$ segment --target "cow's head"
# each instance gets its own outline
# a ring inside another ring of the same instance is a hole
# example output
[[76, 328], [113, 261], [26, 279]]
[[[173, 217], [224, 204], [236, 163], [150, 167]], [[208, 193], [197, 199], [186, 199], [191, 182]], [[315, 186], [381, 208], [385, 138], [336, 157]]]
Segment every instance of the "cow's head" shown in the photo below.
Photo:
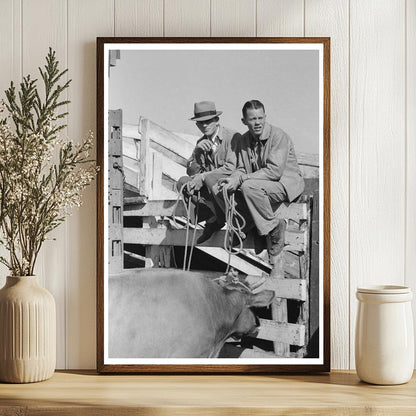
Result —
[[245, 293], [245, 303], [233, 326], [231, 335], [241, 337], [243, 334], [255, 336], [258, 331], [259, 323], [258, 319], [250, 308], [253, 307], [265, 307], [270, 305], [275, 296], [275, 292], [270, 290], [264, 290], [255, 294], [249, 293]]

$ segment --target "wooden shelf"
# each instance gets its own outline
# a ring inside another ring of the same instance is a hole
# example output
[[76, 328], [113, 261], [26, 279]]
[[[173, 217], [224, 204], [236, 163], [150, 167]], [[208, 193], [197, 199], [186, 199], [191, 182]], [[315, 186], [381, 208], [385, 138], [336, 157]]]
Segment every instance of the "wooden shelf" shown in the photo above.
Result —
[[339, 416], [371, 414], [384, 415], [416, 415], [416, 374], [408, 384], [397, 386], [377, 386], [361, 383], [354, 372], [332, 372], [331, 374], [311, 375], [208, 376], [146, 375], [98, 375], [92, 371], [58, 371], [51, 379], [40, 383], [16, 385], [0, 383], [0, 415], [111, 415], [216, 415], [335, 415]]

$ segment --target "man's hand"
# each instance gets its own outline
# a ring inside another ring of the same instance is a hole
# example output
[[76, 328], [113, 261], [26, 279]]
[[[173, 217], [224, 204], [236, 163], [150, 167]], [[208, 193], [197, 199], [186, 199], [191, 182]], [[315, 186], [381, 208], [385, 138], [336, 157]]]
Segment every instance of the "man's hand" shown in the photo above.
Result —
[[196, 149], [199, 149], [205, 152], [209, 152], [211, 149], [213, 145], [212, 141], [208, 139], [204, 139], [197, 143], [196, 145]]
[[240, 184], [240, 178], [238, 177], [229, 177], [227, 178], [221, 179], [218, 183], [218, 187], [221, 192], [225, 189], [228, 193], [233, 193], [239, 188]]
[[188, 182], [187, 187], [188, 193], [191, 194], [200, 190], [203, 186], [204, 185], [203, 178], [202, 174], [196, 174], [192, 179], [192, 180]]

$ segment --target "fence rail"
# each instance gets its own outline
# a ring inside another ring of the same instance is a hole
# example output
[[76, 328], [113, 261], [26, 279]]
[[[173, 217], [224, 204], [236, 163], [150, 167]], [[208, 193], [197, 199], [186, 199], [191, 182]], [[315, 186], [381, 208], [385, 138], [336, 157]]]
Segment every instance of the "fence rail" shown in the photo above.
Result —
[[[113, 136], [119, 134], [122, 139], [122, 155], [121, 162], [124, 170], [125, 190], [122, 206], [122, 218], [144, 224], [140, 227], [132, 226], [117, 228], [117, 233], [121, 235], [122, 244], [139, 244], [146, 247], [145, 257], [126, 251], [126, 254], [139, 261], [144, 260], [148, 267], [151, 263], [155, 267], [171, 267], [171, 247], [185, 246], [186, 232], [184, 228], [176, 228], [168, 218], [174, 216], [187, 216], [183, 205], [176, 206], [177, 195], [174, 189], [177, 179], [185, 174], [186, 161], [192, 153], [196, 139], [171, 132], [144, 118], [140, 118], [138, 125], [113, 126], [109, 130]], [[266, 264], [266, 268], [271, 274], [256, 291], [265, 289], [274, 290], [277, 296], [272, 304], [270, 319], [260, 319], [261, 325], [257, 338], [273, 341], [273, 351], [265, 351], [255, 348], [243, 354], [252, 357], [304, 357], [310, 335], [316, 328], [311, 326], [311, 278], [317, 279], [317, 270], [311, 271], [311, 253], [316, 252], [319, 236], [316, 226], [319, 204], [318, 183], [319, 171], [318, 156], [298, 153], [298, 161], [309, 188], [301, 202], [281, 204], [276, 211], [276, 216], [285, 219], [288, 224], [284, 250], [275, 260], [273, 265]], [[231, 265], [244, 274], [248, 274], [251, 279], [260, 279], [265, 263], [248, 250], [254, 246], [250, 235], [245, 242], [245, 254], [239, 256], [233, 255]], [[219, 231], [212, 239], [196, 248], [226, 263], [229, 255], [221, 248], [224, 240], [224, 231]], [[119, 261], [109, 268], [113, 272], [122, 271], [123, 266]], [[110, 170], [114, 163], [114, 155], [110, 155]], [[198, 225], [195, 230], [197, 238], [202, 230]], [[117, 122], [111, 121], [120, 124], [121, 117]]]

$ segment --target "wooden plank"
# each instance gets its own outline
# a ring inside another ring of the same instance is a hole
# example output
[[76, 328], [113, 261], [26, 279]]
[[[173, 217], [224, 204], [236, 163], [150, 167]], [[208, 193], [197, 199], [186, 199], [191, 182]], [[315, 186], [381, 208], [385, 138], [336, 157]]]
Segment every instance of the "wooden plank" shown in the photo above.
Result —
[[350, 199], [349, 180], [350, 173], [349, 158], [349, 61], [350, 46], [349, 41], [349, 3], [343, 0], [316, 0], [305, 2], [305, 36], [331, 36], [331, 189], [331, 362], [332, 368], [349, 368], [349, 348], [350, 342], [348, 329], [350, 324], [349, 273], [349, 228], [349, 203]]
[[[305, 356], [309, 351], [310, 358], [319, 358], [319, 350], [317, 347], [315, 352], [312, 345], [308, 352], [307, 347], [311, 338], [311, 335], [321, 327], [319, 316], [320, 312], [319, 302], [320, 298], [319, 266], [319, 226], [315, 226], [319, 223], [319, 198], [316, 192], [312, 201], [314, 206], [312, 219], [310, 209], [308, 212], [308, 221], [301, 226], [305, 228], [306, 235], [305, 250], [299, 257], [301, 277], [307, 280], [308, 288], [305, 301], [300, 304], [299, 315], [296, 322], [301, 325], [305, 325], [305, 335], [306, 345], [297, 351], [297, 356], [301, 357]], [[310, 247], [310, 241], [312, 241], [313, 248]]]
[[302, 152], [296, 152], [296, 157], [299, 165], [301, 165], [307, 167], [312, 167], [319, 168], [319, 154], [313, 154]]
[[139, 36], [163, 36], [163, 0], [115, 0], [115, 36], [124, 36], [128, 37]]
[[239, 358], [278, 358], [275, 353], [266, 351], [264, 351], [257, 349], [255, 349], [245, 348]]
[[[173, 230], [161, 229], [129, 228], [124, 228], [124, 242], [128, 244], [159, 245], [164, 245], [185, 246], [186, 229]], [[304, 234], [299, 234], [298, 232], [287, 230], [285, 236], [285, 242], [291, 250], [303, 251], [304, 246], [303, 242]], [[221, 230], [208, 240], [200, 245], [206, 247], [222, 247], [224, 239], [225, 231]], [[253, 248], [254, 246], [250, 235], [244, 243], [244, 248]], [[203, 230], [198, 228], [196, 231], [196, 239], [202, 234]]]
[[138, 140], [139, 142], [141, 139], [141, 134], [139, 130], [139, 125], [137, 124], [127, 123], [123, 123], [123, 140], [126, 139]]
[[[232, 255], [230, 265], [235, 269], [242, 273], [246, 274], [257, 275], [261, 276], [262, 270], [241, 258], [235, 255]], [[201, 247], [197, 246], [196, 249], [201, 251], [227, 264], [229, 259], [229, 255], [223, 248], [219, 247]]]
[[188, 37], [199, 36], [210, 36], [210, 0], [201, 0], [197, 1], [193, 0], [169, 0], [164, 3], [164, 14], [165, 18], [164, 23], [164, 36], [184, 36]]
[[[135, 206], [129, 206], [124, 214], [126, 216], [148, 216], [151, 212], [155, 215], [161, 215], [170, 216], [175, 213], [178, 216], [186, 216], [186, 213], [183, 208], [183, 204], [179, 204], [178, 210], [174, 211], [175, 205], [175, 201], [167, 201], [163, 200], [159, 201], [153, 200], [155, 201], [149, 201], [147, 204]], [[279, 218], [292, 219], [298, 222], [307, 218], [307, 205], [304, 203], [283, 203], [276, 211], [276, 216]]]
[[21, 4], [20, 0], [5, 0], [1, 3], [0, 26], [0, 99], [6, 99], [4, 92], [10, 85], [11, 80], [18, 85], [21, 79], [22, 71], [21, 42]]
[[[271, 304], [272, 319], [276, 322], [283, 323], [288, 323], [288, 318], [287, 299], [283, 298], [278, 295]], [[270, 280], [276, 282], [284, 279], [284, 256], [285, 252], [283, 251], [275, 256], [270, 256], [270, 262], [272, 265], [272, 269], [270, 275]], [[290, 353], [290, 347], [289, 343], [282, 342], [281, 340], [274, 340], [273, 345], [274, 350], [275, 354], [281, 357], [289, 357]]]
[[[407, 157], [406, 168], [406, 187], [407, 191], [406, 196], [406, 256], [405, 285], [410, 286], [415, 294], [416, 290], [416, 282], [414, 278], [414, 274], [416, 269], [416, 237], [416, 217], [413, 212], [416, 212], [416, 180], [416, 141], [412, 138], [416, 137], [416, 32], [416, 0], [409, 0], [406, 2], [407, 32], [406, 42], [407, 48], [407, 72], [406, 83], [407, 99], [406, 134], [407, 138], [406, 145], [406, 153]], [[415, 323], [416, 321], [416, 298], [414, 296], [412, 306]]]
[[167, 246], [146, 246], [146, 260], [153, 265], [151, 266], [148, 265], [144, 267], [167, 268], [171, 267], [171, 248]]
[[[67, 67], [67, 25], [66, 0], [40, 0], [35, 2], [28, 0], [22, 0], [22, 25], [21, 29], [22, 43], [22, 75], [32, 74], [32, 79], [40, 77], [37, 67], [45, 65], [45, 58], [51, 46], [56, 52], [56, 57], [59, 61], [61, 71]], [[67, 338], [66, 330], [67, 316], [66, 306], [67, 300], [66, 288], [68, 279], [68, 259], [71, 251], [68, 238], [69, 228], [69, 222], [64, 223], [48, 235], [48, 239], [57, 239], [51, 244], [44, 242], [34, 271], [39, 277], [40, 284], [48, 289], [55, 298], [57, 315], [57, 368], [65, 368], [66, 364]], [[67, 136], [68, 130], [64, 129], [61, 133], [62, 138]], [[39, 89], [41, 96], [44, 90], [39, 82]], [[67, 92], [61, 95], [61, 99], [67, 99]], [[55, 156], [52, 161], [57, 162], [59, 157]], [[63, 82], [68, 78], [64, 75]], [[67, 107], [60, 107], [65, 111]]]
[[354, 195], [350, 202], [350, 367], [354, 367], [354, 338], [356, 315], [356, 305], [355, 290], [357, 286], [379, 284], [386, 281], [392, 284], [404, 285], [405, 223], [404, 219], [405, 177], [405, 47], [404, 29], [405, 13], [404, 1], [386, 0], [381, 3], [375, 0], [362, 1], [352, 0], [351, 2], [350, 63], [351, 72], [350, 105], [351, 114], [350, 147], [350, 195]]
[[[167, 150], [186, 159], [190, 157], [194, 149], [194, 145], [185, 140], [176, 134], [162, 127], [148, 119], [147, 126], [147, 133], [151, 141], [162, 146]], [[139, 119], [144, 121], [144, 118]], [[141, 130], [139, 127], [139, 133]]]
[[[154, 152], [159, 154], [162, 158], [163, 174], [164, 175], [169, 178], [174, 182], [178, 181], [181, 177], [186, 175], [185, 161], [183, 164], [178, 164], [175, 160], [164, 153]], [[153, 146], [150, 147], [154, 148]]]
[[272, 279], [268, 278], [261, 286], [254, 290], [255, 293], [259, 292], [263, 290], [271, 290], [275, 291], [277, 295], [281, 298], [288, 299], [292, 299], [296, 300], [303, 301], [307, 299], [307, 293], [308, 287], [306, 279]]
[[147, 132], [148, 130], [149, 121], [145, 119], [140, 119], [139, 130], [141, 133], [140, 158], [140, 194], [144, 196], [149, 196], [150, 192], [151, 184], [151, 175], [152, 169], [150, 165], [152, 161], [149, 150], [149, 137]]
[[[123, 156], [127, 157], [134, 160], [139, 161], [140, 159], [140, 141], [139, 139], [135, 139], [128, 136], [127, 137], [124, 131], [123, 132]], [[126, 124], [127, 123], [123, 123], [123, 129]], [[137, 130], [137, 125], [136, 128]]]
[[301, 165], [299, 165], [302, 176], [306, 179], [309, 178], [319, 178], [319, 168]]
[[274, 36], [304, 36], [304, 0], [293, 0], [289, 1], [285, 0], [257, 0], [257, 36], [263, 36], [267, 37]]
[[[123, 167], [125, 179], [125, 183], [133, 187], [138, 190], [139, 190], [140, 184], [140, 174], [139, 170], [136, 169], [131, 167], [127, 164], [123, 163]], [[123, 158], [123, 162], [125, 161]]]
[[164, 199], [162, 195], [163, 192], [162, 187], [162, 158], [160, 154], [156, 152], [152, 153], [153, 160], [152, 167], [151, 190], [149, 197], [150, 200]]
[[[22, 71], [21, 30], [21, 0], [6, 0], [1, 3], [0, 24], [0, 99], [6, 99], [4, 92], [10, 85], [11, 80], [17, 85], [21, 81]], [[6, 276], [10, 273], [4, 264], [0, 264], [0, 288], [6, 283]], [[0, 247], [0, 255], [8, 257], [8, 253], [4, 247]]]
[[[146, 268], [150, 268], [154, 266], [153, 261], [149, 258], [124, 250], [124, 254], [132, 258], [133, 259], [139, 260], [145, 263], [144, 267]], [[129, 270], [131, 270], [130, 268]]]
[[109, 194], [108, 219], [108, 266], [110, 274], [120, 273], [124, 266], [123, 257], [124, 259], [123, 246], [123, 222], [122, 218], [123, 204], [124, 172], [122, 161], [123, 150], [122, 147], [122, 110], [110, 110], [108, 116], [108, 172], [104, 173], [108, 175], [108, 190]]
[[[178, 153], [172, 151], [164, 146], [153, 140], [151, 140], [150, 144], [152, 149], [156, 150], [164, 155], [166, 159], [171, 161], [180, 166], [177, 167], [180, 167], [185, 168], [187, 164], [187, 158], [183, 157], [182, 154], [176, 154]], [[185, 171], [184, 169], [182, 170]]]
[[[216, 415], [237, 416], [357, 416], [369, 415], [386, 416], [414, 416], [416, 412], [415, 386], [416, 374], [409, 383], [398, 386], [375, 386], [360, 382], [355, 371], [337, 371], [315, 374], [253, 374], [248, 366], [248, 374], [212, 375], [191, 374], [181, 375], [115, 374], [108, 376], [97, 374], [95, 370], [56, 372], [52, 378], [44, 383], [14, 385], [2, 383], [2, 401], [0, 411], [2, 415], [59, 416], [119, 415], [124, 416], [136, 415], [181, 416], [212, 416]], [[212, 366], [204, 366], [202, 371], [213, 372]], [[219, 371], [224, 371], [224, 367], [220, 366]], [[184, 366], [178, 369], [186, 371]], [[227, 368], [232, 371], [233, 366]], [[261, 371], [259, 365], [256, 370]]]
[[[96, 182], [84, 190], [82, 207], [74, 212], [68, 220], [68, 241], [67, 266], [68, 279], [66, 283], [67, 333], [67, 349], [66, 368], [96, 368], [96, 305], [94, 301], [96, 297], [96, 223]], [[112, 0], [69, 0], [64, 2], [67, 8], [68, 28], [68, 63], [72, 80], [69, 92], [69, 100], [68, 134], [75, 142], [79, 142], [89, 131], [96, 132], [96, 36], [114, 36], [114, 12]], [[36, 26], [46, 25], [43, 19], [36, 22]], [[94, 148], [91, 154], [95, 155]], [[62, 26], [58, 30], [62, 32]]]
[[296, 254], [291, 252], [285, 252], [284, 261], [284, 265], [285, 277], [289, 276], [293, 278], [297, 278], [304, 277], [305, 275], [301, 273], [300, 266], [299, 255], [297, 252]]
[[211, 36], [218, 37], [251, 37], [256, 36], [256, 0], [211, 0]]
[[256, 338], [272, 341], [279, 341], [283, 343], [292, 345], [301, 346], [305, 345], [305, 329], [303, 325], [294, 324], [286, 323], [281, 323], [273, 321], [260, 318], [260, 326], [259, 331]]

